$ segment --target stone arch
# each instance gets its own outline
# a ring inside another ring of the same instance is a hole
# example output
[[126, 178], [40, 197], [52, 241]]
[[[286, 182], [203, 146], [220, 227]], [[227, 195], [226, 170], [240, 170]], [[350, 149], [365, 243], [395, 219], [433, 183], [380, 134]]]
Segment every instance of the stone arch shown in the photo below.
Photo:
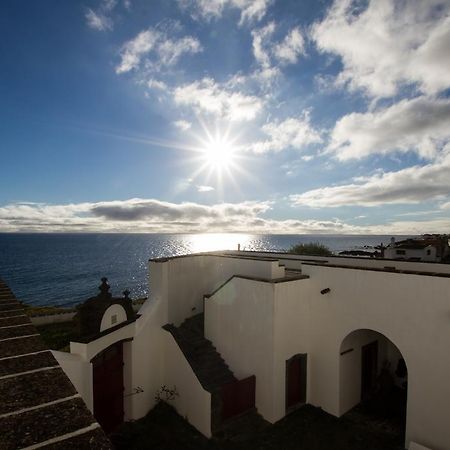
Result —
[[342, 415], [363, 401], [374, 395], [384, 395], [388, 398], [386, 390], [390, 389], [397, 395], [402, 402], [404, 397], [404, 420], [406, 424], [407, 383], [408, 377], [408, 363], [404, 354], [396, 344], [385, 334], [375, 330], [362, 328], [355, 330], [347, 334], [341, 342], [340, 348], [339, 373], [339, 413]]
[[[364, 389], [363, 382], [362, 366], [363, 362], [363, 353], [376, 352], [376, 375], [379, 375], [385, 363], [389, 364], [389, 371], [393, 377], [396, 385], [400, 387], [403, 383], [407, 382], [408, 368], [408, 363], [405, 355], [394, 341], [384, 333], [372, 329], [360, 328], [348, 333], [342, 340], [340, 345], [339, 376], [339, 415], [344, 414], [359, 403], [363, 394], [362, 389]], [[403, 378], [401, 371], [396, 375], [400, 358], [403, 359], [404, 367], [406, 373]], [[369, 346], [376, 341], [377, 350], [370, 350]]]

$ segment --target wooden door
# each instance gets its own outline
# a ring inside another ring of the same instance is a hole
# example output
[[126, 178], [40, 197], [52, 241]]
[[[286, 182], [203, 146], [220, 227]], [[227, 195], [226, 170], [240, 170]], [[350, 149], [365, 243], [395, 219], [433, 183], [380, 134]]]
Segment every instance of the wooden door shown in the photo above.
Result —
[[307, 357], [306, 353], [301, 355], [297, 355], [286, 362], [286, 408], [289, 409], [297, 405], [306, 403], [307, 372]]
[[123, 406], [123, 395], [124, 391], [123, 380], [123, 350], [122, 341], [109, 347], [92, 360], [93, 368], [93, 385], [94, 415], [96, 419], [107, 434], [113, 431], [123, 422], [124, 411]]
[[362, 347], [361, 374], [361, 400], [363, 401], [368, 399], [371, 395], [375, 387], [377, 377], [378, 361], [378, 341], [375, 341]]
[[256, 376], [250, 376], [250, 377], [227, 384], [221, 387], [222, 409], [221, 419], [225, 420], [243, 413], [255, 407], [255, 400]]

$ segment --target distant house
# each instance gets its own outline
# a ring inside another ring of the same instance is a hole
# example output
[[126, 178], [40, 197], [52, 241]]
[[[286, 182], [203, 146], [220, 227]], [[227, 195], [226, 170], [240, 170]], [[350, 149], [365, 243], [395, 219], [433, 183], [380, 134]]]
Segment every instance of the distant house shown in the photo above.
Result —
[[97, 316], [98, 334], [82, 342], [71, 342], [71, 354], [54, 352], [57, 359], [100, 424], [110, 429], [125, 421], [138, 419], [146, 415], [159, 399], [167, 399], [181, 415], [206, 436], [210, 436], [230, 418], [245, 411], [255, 411], [273, 424], [306, 402], [339, 417], [369, 396], [377, 386], [382, 372], [389, 377], [402, 393], [406, 410], [405, 446], [413, 449], [415, 443], [437, 450], [450, 449], [450, 357], [450, 265], [379, 259], [305, 256], [282, 253], [248, 252], [237, 251], [196, 254], [180, 257], [151, 260], [149, 266], [150, 297], [143, 305], [136, 317], [126, 313], [126, 299], [116, 300], [107, 294], [107, 286], [101, 285], [103, 317]]
[[440, 262], [444, 260], [448, 257], [449, 253], [448, 237], [439, 235], [424, 235], [419, 238], [412, 238], [396, 242], [395, 238], [391, 238], [391, 242], [389, 246], [384, 249], [384, 257], [388, 259], [393, 259], [415, 261]]

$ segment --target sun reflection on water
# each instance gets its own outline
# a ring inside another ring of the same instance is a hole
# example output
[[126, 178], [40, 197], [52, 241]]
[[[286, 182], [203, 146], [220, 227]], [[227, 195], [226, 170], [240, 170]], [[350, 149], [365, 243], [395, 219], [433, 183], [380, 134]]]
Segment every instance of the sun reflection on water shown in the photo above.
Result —
[[205, 233], [203, 234], [199, 234], [186, 236], [186, 246], [189, 247], [190, 252], [196, 253], [197, 252], [201, 252], [221, 250], [237, 250], [239, 243], [241, 250], [248, 246], [253, 236], [247, 234], [225, 233]]

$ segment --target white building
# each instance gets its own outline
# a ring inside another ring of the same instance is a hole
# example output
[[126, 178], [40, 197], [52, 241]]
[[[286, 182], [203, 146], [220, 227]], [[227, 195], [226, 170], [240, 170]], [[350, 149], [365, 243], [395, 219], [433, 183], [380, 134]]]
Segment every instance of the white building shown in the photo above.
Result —
[[[71, 354], [55, 352], [57, 358], [98, 420], [123, 420], [109, 417], [101, 403], [105, 389], [110, 389], [108, 396], [117, 400], [117, 408], [123, 408], [125, 421], [142, 417], [154, 406], [156, 393], [164, 386], [176, 392], [171, 401], [180, 414], [206, 436], [225, 418], [255, 404], [259, 414], [272, 423], [281, 419], [292, 409], [305, 402], [322, 408], [330, 414], [340, 416], [359, 403], [366, 392], [371, 388], [382, 365], [388, 360], [394, 373], [403, 357], [407, 367], [407, 377], [394, 377], [398, 385], [407, 385], [406, 448], [414, 442], [435, 450], [450, 450], [450, 356], [450, 265], [400, 261], [388, 261], [357, 258], [296, 256], [282, 253], [229, 252], [201, 254], [150, 261], [150, 297], [141, 308], [138, 319], [130, 323], [116, 304], [107, 309], [102, 321], [103, 331], [89, 343], [71, 343]], [[109, 388], [102, 384], [102, 372], [116, 373], [117, 383]]]
[[384, 249], [384, 258], [388, 259], [416, 261], [433, 262], [440, 262], [446, 258], [449, 253], [448, 241], [444, 246], [444, 240], [439, 238], [438, 236], [427, 236], [427, 235], [420, 238], [412, 238], [396, 242], [395, 238], [391, 238], [391, 244]]

